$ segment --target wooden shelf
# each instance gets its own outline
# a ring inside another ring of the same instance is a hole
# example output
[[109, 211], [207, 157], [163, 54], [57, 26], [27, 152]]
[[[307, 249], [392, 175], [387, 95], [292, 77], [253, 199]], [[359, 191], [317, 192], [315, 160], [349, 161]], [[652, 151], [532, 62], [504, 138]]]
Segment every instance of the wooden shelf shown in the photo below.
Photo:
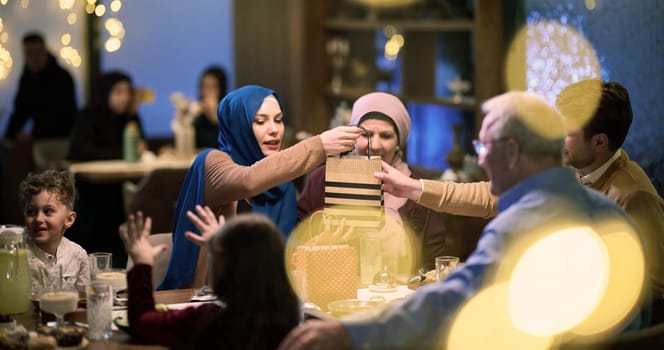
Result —
[[458, 31], [465, 31], [472, 32], [474, 29], [474, 22], [471, 20], [441, 20], [429, 21], [407, 20], [393, 20], [395, 21], [384, 20], [370, 21], [358, 19], [329, 19], [324, 22], [324, 28], [330, 30], [347, 30], [364, 31], [381, 30], [386, 26], [391, 25], [396, 27], [402, 31], [422, 31], [435, 32]]
[[[460, 102], [453, 100], [452, 96], [447, 97], [429, 96], [422, 96], [406, 94], [394, 94], [397, 96], [405, 103], [410, 102], [429, 104], [434, 104], [453, 108], [470, 112], [475, 112], [476, 106], [476, 99], [472, 96], [463, 96]], [[362, 95], [375, 91], [376, 89], [356, 87], [344, 87], [339, 91], [334, 91], [328, 87], [325, 92], [326, 95], [331, 98], [336, 98], [354, 101]]]

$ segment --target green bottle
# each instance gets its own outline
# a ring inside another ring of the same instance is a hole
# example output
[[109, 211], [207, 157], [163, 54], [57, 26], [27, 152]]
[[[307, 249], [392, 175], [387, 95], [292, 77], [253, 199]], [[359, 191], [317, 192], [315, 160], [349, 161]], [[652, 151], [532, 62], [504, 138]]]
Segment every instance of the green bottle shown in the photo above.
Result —
[[125, 127], [123, 134], [123, 158], [126, 162], [133, 163], [138, 162], [138, 145], [140, 134], [139, 136], [138, 126], [135, 121], [130, 121]]

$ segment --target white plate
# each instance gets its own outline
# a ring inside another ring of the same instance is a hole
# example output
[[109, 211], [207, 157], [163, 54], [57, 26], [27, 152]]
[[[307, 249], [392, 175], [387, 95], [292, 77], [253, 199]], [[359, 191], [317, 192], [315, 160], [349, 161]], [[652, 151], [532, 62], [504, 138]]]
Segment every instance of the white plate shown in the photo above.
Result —
[[396, 286], [394, 287], [383, 287], [377, 286], [372, 284], [372, 285], [369, 286], [369, 290], [373, 292], [385, 293], [394, 292], [397, 290]]

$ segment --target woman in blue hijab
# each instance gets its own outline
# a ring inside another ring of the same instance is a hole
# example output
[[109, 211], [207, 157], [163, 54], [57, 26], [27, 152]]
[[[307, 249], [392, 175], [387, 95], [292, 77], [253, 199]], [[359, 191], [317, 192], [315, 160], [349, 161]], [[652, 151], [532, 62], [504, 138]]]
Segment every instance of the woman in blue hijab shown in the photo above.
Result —
[[306, 139], [285, 150], [280, 149], [285, 129], [283, 110], [276, 92], [259, 86], [250, 85], [233, 90], [221, 101], [217, 111], [219, 122], [219, 149], [208, 149], [200, 153], [192, 165], [182, 186], [176, 210], [173, 234], [173, 249], [166, 276], [158, 288], [163, 290], [187, 287], [199, 287], [205, 284], [207, 268], [207, 252], [194, 244], [185, 238], [184, 232], [191, 231], [198, 235], [198, 231], [186, 216], [187, 211], [193, 211], [196, 205], [208, 205], [216, 215], [224, 215], [228, 220], [239, 212], [251, 212], [264, 214], [273, 221], [284, 235], [288, 236], [295, 226], [297, 213], [295, 190], [292, 180], [309, 172], [324, 162], [327, 155], [334, 155], [352, 150], [361, 131], [358, 127], [342, 126], [326, 131], [317, 136]]

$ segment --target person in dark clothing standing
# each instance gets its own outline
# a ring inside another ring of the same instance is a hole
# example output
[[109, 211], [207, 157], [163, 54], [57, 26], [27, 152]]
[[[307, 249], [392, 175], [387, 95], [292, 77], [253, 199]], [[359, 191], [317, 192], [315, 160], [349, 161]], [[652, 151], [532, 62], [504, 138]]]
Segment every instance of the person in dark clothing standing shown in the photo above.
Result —
[[54, 56], [47, 51], [43, 36], [38, 33], [29, 33], [24, 36], [23, 43], [25, 62], [24, 70], [21, 76], [17, 94], [14, 101], [14, 108], [9, 120], [5, 135], [7, 139], [15, 140], [29, 119], [33, 121], [31, 133], [33, 140], [68, 138], [73, 125], [77, 109], [74, 82], [70, 73], [59, 65]]
[[[91, 104], [82, 110], [77, 117], [71, 139], [71, 143], [67, 159], [74, 161], [84, 161], [118, 159], [123, 159], [123, 133], [127, 123], [136, 122], [142, 141], [144, 138], [144, 134], [139, 117], [136, 113], [137, 104], [131, 79], [128, 75], [117, 71], [104, 74], [99, 77], [97, 93]], [[139, 147], [139, 155], [145, 148], [145, 143], [141, 141]]]
[[227, 80], [225, 71], [220, 66], [209, 66], [202, 74], [199, 81], [199, 100], [201, 111], [199, 115], [194, 119], [194, 123], [196, 142], [196, 148], [217, 148], [218, 144], [218, 131], [217, 108], [220, 102], [227, 92]]

